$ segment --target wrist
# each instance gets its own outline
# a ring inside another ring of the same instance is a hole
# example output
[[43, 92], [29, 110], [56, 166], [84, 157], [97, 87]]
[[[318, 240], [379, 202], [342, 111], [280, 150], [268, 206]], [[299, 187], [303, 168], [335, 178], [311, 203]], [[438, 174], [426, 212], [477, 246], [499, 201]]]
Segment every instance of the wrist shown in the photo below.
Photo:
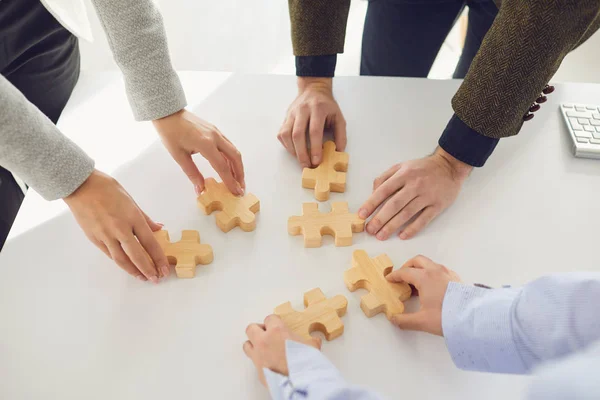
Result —
[[330, 93], [332, 92], [332, 84], [333, 78], [317, 77], [298, 77], [297, 80], [298, 89], [300, 93], [308, 89], [314, 89], [319, 90], [326, 91]]
[[469, 176], [474, 167], [466, 163], [461, 161], [453, 156], [442, 148], [438, 146], [434, 152], [434, 156], [438, 156], [444, 163], [452, 171], [452, 175], [458, 180], [463, 181]]
[[156, 127], [156, 125], [174, 118], [176, 118], [182, 115], [186, 110], [185, 108], [182, 109], [176, 112], [158, 119], [152, 120], [152, 122]]

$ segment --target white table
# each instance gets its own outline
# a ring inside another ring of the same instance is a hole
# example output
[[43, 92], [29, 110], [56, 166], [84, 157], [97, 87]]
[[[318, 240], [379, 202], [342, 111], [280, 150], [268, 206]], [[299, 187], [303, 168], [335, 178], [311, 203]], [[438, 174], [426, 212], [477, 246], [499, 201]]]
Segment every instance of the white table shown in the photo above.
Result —
[[[342, 278], [354, 249], [366, 249], [371, 256], [386, 252], [397, 265], [419, 252], [453, 268], [467, 281], [492, 284], [523, 283], [547, 272], [598, 269], [600, 256], [596, 224], [600, 186], [600, 162], [574, 158], [557, 108], [560, 101], [600, 103], [600, 85], [561, 85], [518, 137], [502, 141], [486, 167], [473, 173], [456, 204], [413, 240], [379, 242], [366, 234], [356, 234], [353, 247], [336, 248], [328, 237], [320, 249], [304, 249], [301, 238], [286, 234], [287, 217], [300, 213], [302, 201], [314, 201], [311, 192], [300, 187], [300, 166], [284, 152], [275, 136], [296, 90], [294, 77], [188, 73], [183, 79], [193, 104], [217, 88], [196, 110], [226, 133], [245, 155], [248, 188], [262, 200], [256, 231], [248, 234], [237, 229], [225, 235], [215, 225], [214, 216], [203, 216], [196, 206], [192, 187], [158, 141], [149, 124], [132, 123], [117, 75], [84, 75], [61, 123], [63, 130], [95, 155], [101, 168], [137, 146], [123, 139], [132, 135], [148, 146], [136, 157], [113, 172], [147, 213], [165, 224], [177, 240], [181, 229], [198, 229], [204, 242], [213, 245], [215, 260], [211, 265], [198, 268], [196, 279], [186, 280], [171, 279], [155, 287], [129, 278], [88, 242], [69, 213], [60, 214], [34, 227], [24, 222], [41, 204], [35, 192], [28, 194], [13, 235], [0, 257], [0, 399], [58, 398], [63, 399], [261, 399], [268, 395], [256, 380], [254, 369], [241, 350], [247, 323], [262, 320], [276, 305], [289, 300], [300, 310], [304, 291], [320, 286], [328, 297], [343, 293], [349, 301], [343, 336], [324, 345], [324, 351], [351, 382], [373, 387], [393, 398], [456, 399], [518, 399], [528, 378], [461, 372], [452, 365], [442, 338], [395, 329], [382, 314], [368, 320], [358, 306], [364, 292], [348, 293]], [[448, 101], [460, 82], [405, 79], [343, 78], [335, 80], [336, 93], [348, 121], [350, 164], [346, 194], [332, 194], [331, 201], [345, 200], [353, 211], [369, 196], [373, 178], [394, 163], [430, 153], [452, 112]], [[202, 171], [209, 171], [206, 161], [197, 159]], [[42, 212], [51, 216], [57, 211], [46, 208]], [[101, 142], [112, 144], [101, 152]]]

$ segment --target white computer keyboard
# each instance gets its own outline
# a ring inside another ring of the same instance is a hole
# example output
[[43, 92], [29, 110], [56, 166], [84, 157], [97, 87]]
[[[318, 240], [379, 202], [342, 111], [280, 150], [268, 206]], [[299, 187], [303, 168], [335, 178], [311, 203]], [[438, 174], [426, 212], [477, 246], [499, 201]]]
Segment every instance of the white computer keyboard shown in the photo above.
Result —
[[564, 103], [560, 107], [561, 111], [573, 142], [573, 150], [576, 157], [595, 158], [600, 158], [600, 106]]

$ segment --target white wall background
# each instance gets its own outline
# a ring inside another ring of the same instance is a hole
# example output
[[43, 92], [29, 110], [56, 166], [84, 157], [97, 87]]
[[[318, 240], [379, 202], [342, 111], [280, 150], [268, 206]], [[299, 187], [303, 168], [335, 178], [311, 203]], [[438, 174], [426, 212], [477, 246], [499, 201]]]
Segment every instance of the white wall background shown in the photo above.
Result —
[[[160, 5], [164, 18], [174, 65], [177, 70], [200, 70], [294, 74], [294, 69], [287, 2], [283, 0], [156, 0]], [[555, 77], [555, 81], [600, 82], [600, 34], [596, 34], [591, 40], [568, 56]], [[346, 41], [346, 52], [338, 58], [337, 75], [358, 75], [362, 29], [367, 2], [356, 0], [352, 2]], [[82, 69], [87, 70], [113, 70], [117, 68], [113, 61], [103, 32], [90, 3], [89, 5], [95, 39], [94, 43], [81, 42], [82, 58]], [[449, 79], [460, 54], [460, 36], [456, 28], [440, 52], [430, 77]]]

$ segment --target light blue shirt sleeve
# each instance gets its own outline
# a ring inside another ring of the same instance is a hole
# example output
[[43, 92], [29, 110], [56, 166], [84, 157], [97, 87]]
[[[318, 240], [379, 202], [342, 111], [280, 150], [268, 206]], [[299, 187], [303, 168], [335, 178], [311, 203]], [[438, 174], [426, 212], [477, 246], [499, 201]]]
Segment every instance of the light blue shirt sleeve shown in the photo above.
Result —
[[288, 362], [289, 378], [268, 369], [264, 369], [266, 381], [271, 395], [274, 400], [384, 400], [379, 395], [366, 389], [350, 385], [344, 380], [340, 373], [330, 361], [318, 350], [312, 347], [292, 341], [286, 341], [286, 354]]
[[542, 363], [559, 359], [572, 353], [582, 350], [600, 338], [600, 320], [598, 311], [600, 306], [600, 273], [572, 273], [544, 276], [520, 288], [487, 289], [451, 282], [447, 289], [442, 312], [442, 327], [447, 347], [456, 366], [462, 369], [480, 371], [523, 374], [530, 373], [532, 369]]

